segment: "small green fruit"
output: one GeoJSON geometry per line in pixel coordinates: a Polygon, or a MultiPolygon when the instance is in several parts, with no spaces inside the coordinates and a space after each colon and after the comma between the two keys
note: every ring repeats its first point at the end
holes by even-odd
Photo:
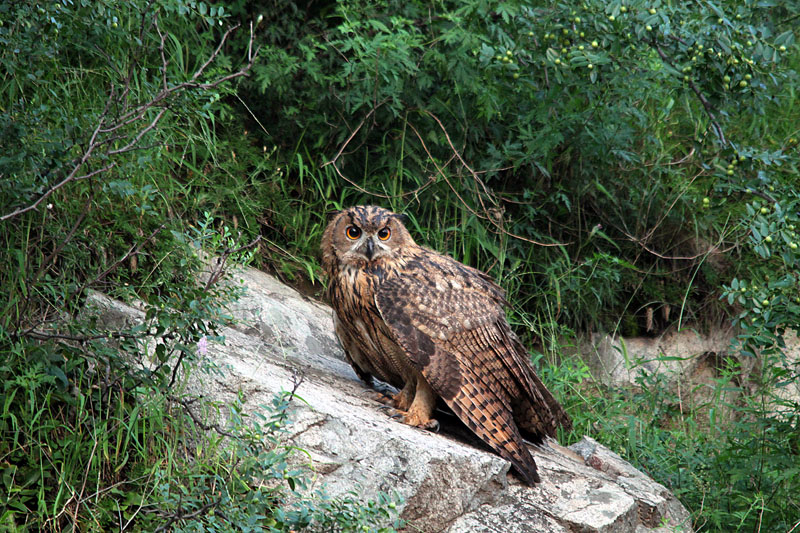
{"type": "Polygon", "coordinates": [[[585,47],[583,45],[579,45],[578,48],[581,51],[583,51],[585,47]]]}
{"type": "Polygon", "coordinates": [[[731,169],[730,169],[726,171],[726,174],[729,175],[729,176],[734,174],[734,171],[731,169]]]}
{"type": "Polygon", "coordinates": [[[725,83],[729,83],[731,80],[730,76],[725,75],[723,78],[723,80],[725,83]]]}
{"type": "Polygon", "coordinates": [[[772,243],[773,240],[771,236],[766,236],[764,240],[765,240],[766,243],[772,243]]]}
{"type": "Polygon", "coordinates": [[[739,86],[743,88],[747,87],[748,84],[747,81],[743,80],[739,82],[739,86]]]}
{"type": "Polygon", "coordinates": [[[652,31],[652,26],[650,25],[646,25],[645,29],[648,31],[652,31]]]}
{"type": "Polygon", "coordinates": [[[625,6],[621,6],[620,8],[620,12],[624,13],[627,12],[627,7],[625,6]]]}
{"type": "Polygon", "coordinates": [[[784,52],[786,51],[786,46],[782,45],[779,47],[779,51],[784,52]]]}
{"type": "Polygon", "coordinates": [[[591,70],[592,69],[594,68],[593,64],[589,63],[588,65],[587,63],[587,68],[591,70]]]}
{"type": "Polygon", "coordinates": [[[517,73],[515,72],[512,77],[514,78],[512,79],[518,79],[520,77],[519,73],[517,73]]]}
{"type": "Polygon", "coordinates": [[[595,40],[596,41],[592,41],[591,46],[595,48],[599,47],[599,43],[595,40]]]}
{"type": "Polygon", "coordinates": [[[702,200],[702,203],[706,205],[710,204],[710,199],[708,197],[704,197],[702,200]]]}
{"type": "Polygon", "coordinates": [[[657,11],[656,10],[656,9],[651,7],[648,11],[651,15],[655,15],[657,11]]]}
{"type": "Polygon", "coordinates": [[[762,306],[766,306],[770,303],[768,299],[764,299],[761,303],[762,303],[762,306]]]}
{"type": "Polygon", "coordinates": [[[746,159],[744,155],[739,155],[738,160],[741,162],[745,161],[745,159],[746,159]]]}
{"type": "Polygon", "coordinates": [[[766,207],[761,207],[760,209],[760,213],[763,214],[767,214],[769,213],[769,209],[766,207]]]}
{"type": "Polygon", "coordinates": [[[614,15],[609,15],[608,19],[613,22],[615,19],[614,15]]]}
{"type": "Polygon", "coordinates": [[[795,250],[799,247],[798,246],[795,242],[791,242],[789,245],[790,249],[795,250]]]}

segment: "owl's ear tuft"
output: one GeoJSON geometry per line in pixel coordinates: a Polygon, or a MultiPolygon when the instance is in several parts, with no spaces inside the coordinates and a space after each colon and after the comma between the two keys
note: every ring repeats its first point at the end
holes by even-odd
{"type": "Polygon", "coordinates": [[[394,214],[393,217],[394,218],[398,220],[403,224],[408,224],[406,223],[410,222],[410,218],[407,214],[401,213],[399,214],[394,214]]]}
{"type": "Polygon", "coordinates": [[[340,210],[330,210],[325,213],[326,218],[326,222],[331,222],[337,215],[343,211],[344,210],[338,209],[340,210]]]}

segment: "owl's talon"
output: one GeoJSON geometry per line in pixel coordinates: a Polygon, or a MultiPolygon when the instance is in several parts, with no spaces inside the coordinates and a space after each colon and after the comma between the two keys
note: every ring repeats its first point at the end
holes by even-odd
{"type": "Polygon", "coordinates": [[[394,399],[390,396],[381,392],[370,389],[364,391],[368,397],[373,400],[390,407],[394,406],[394,399]]]}
{"type": "Polygon", "coordinates": [[[418,427],[423,427],[423,428],[438,434],[440,427],[440,423],[435,419],[430,419],[427,423],[418,427]]]}

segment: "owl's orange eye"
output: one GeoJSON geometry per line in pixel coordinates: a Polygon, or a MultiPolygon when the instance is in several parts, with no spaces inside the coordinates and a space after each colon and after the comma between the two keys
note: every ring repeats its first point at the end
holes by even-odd
{"type": "Polygon", "coordinates": [[[358,227],[354,226],[350,225],[352,226],[347,227],[346,232],[347,237],[352,240],[356,240],[360,237],[362,232],[361,231],[358,227]]]}
{"type": "Polygon", "coordinates": [[[379,239],[384,241],[388,239],[390,237],[391,233],[388,227],[384,227],[376,233],[379,239]]]}

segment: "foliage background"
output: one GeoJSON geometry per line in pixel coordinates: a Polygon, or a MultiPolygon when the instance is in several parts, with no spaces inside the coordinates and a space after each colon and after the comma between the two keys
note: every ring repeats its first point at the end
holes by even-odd
{"type": "MultiPolygon", "coordinates": [[[[560,2],[420,1],[279,2],[243,0],[214,4],[188,0],[63,2],[0,2],[0,96],[0,203],[2,210],[0,349],[5,353],[1,460],[6,497],[2,524],[60,530],[74,517],[103,528],[122,506],[144,509],[155,472],[236,472],[230,455],[182,458],[154,465],[143,450],[175,450],[192,419],[168,390],[179,367],[200,371],[195,345],[224,318],[213,302],[232,296],[192,285],[193,246],[224,252],[262,238],[249,258],[311,294],[322,295],[316,247],[330,211],[358,203],[376,203],[408,214],[417,240],[491,273],[512,296],[511,319],[532,347],[542,374],[566,405],[577,425],[566,441],[593,434],[674,491],[692,513],[698,531],[789,531],[798,526],[800,407],[775,395],[776,388],[797,378],[798,369],[783,353],[783,334],[800,323],[798,280],[798,86],[797,2],[739,1],[685,3],[654,0],[560,2]],[[583,363],[565,356],[564,347],[591,331],[653,336],[671,328],[709,329],[733,320],[741,334],[730,354],[759,358],[760,372],[745,382],[735,356],[722,367],[712,403],[689,411],[659,378],[642,376],[636,390],[615,390],[594,381],[583,363]],[[91,321],[76,320],[89,288],[144,300],[160,336],[167,332],[160,375],[143,376],[125,363],[125,353],[141,353],[145,332],[114,332],[132,342],[114,345],[91,321]],[[100,412],[117,412],[118,445],[100,461],[85,436],[109,433],[95,422],[100,412]],[[75,489],[91,477],[102,499],[91,504],[75,489]],[[51,456],[57,442],[82,443],[68,459],[51,456]],[[748,389],[743,401],[726,406],[724,388],[748,389]],[[94,371],[99,360],[114,372],[111,389],[94,371]],[[92,134],[101,119],[120,126],[93,139],[92,134]],[[713,424],[715,409],[732,411],[730,424],[713,424]],[[59,318],[72,337],[53,337],[52,321],[59,318]],[[242,23],[214,54],[227,28],[242,23]],[[124,453],[137,458],[125,468],[117,468],[124,453]],[[140,411],[156,430],[143,432],[140,411]],[[55,493],[45,488],[54,477],[62,481],[55,493]],[[69,388],[85,391],[78,407],[69,388]]],[[[307,514],[345,523],[348,515],[372,524],[372,508],[354,502],[320,503],[307,514]]],[[[212,517],[200,484],[189,485],[199,523],[223,529],[236,522],[212,517]]],[[[257,523],[280,529],[281,496],[261,493],[270,510],[257,523]]],[[[142,524],[163,524],[181,513],[181,499],[171,511],[131,513],[142,524]]],[[[234,509],[246,509],[254,497],[247,482],[231,488],[234,509]]]]}

